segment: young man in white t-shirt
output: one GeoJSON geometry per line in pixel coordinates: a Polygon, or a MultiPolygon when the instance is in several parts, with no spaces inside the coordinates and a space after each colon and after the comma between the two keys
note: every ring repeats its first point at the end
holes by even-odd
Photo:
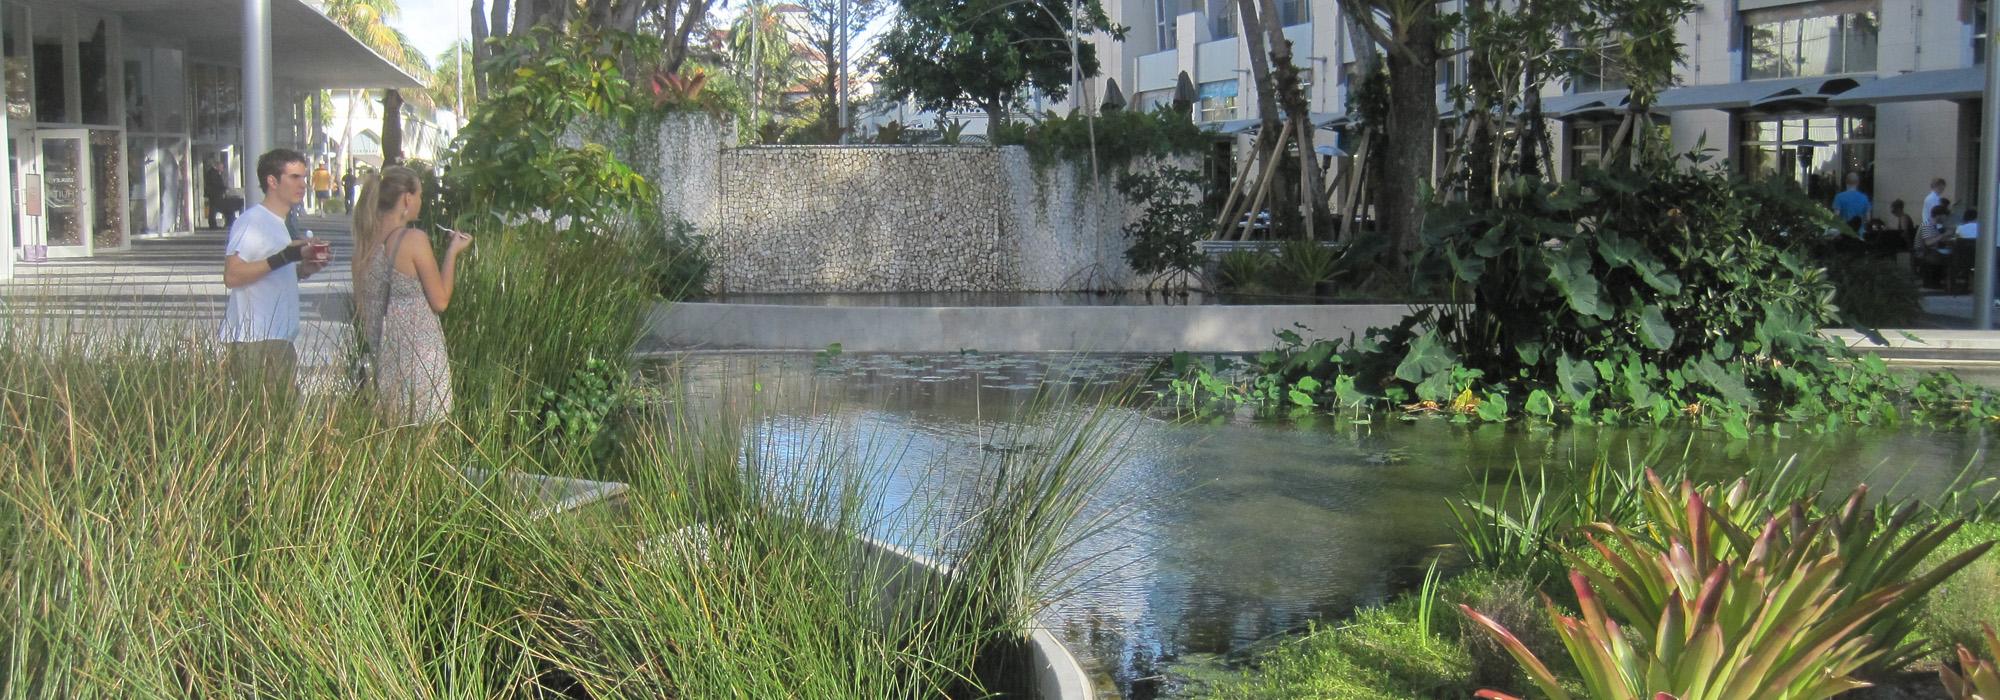
{"type": "Polygon", "coordinates": [[[300,305],[299,282],[320,270],[325,263],[306,260],[308,239],[294,240],[286,225],[286,215],[303,201],[308,181],[304,155],[289,149],[275,149],[259,157],[256,170],[264,196],[260,205],[248,208],[231,226],[226,248],[223,281],[229,291],[218,339],[225,344],[231,373],[239,378],[257,381],[287,391],[294,385],[297,356],[293,342],[298,334],[300,305]]]}

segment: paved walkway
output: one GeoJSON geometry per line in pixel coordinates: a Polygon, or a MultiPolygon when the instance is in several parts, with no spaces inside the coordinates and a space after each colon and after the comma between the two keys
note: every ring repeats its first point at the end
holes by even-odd
{"type": "MultiPolygon", "coordinates": [[[[130,250],[83,259],[58,259],[38,264],[18,264],[13,282],[0,281],[0,320],[16,324],[34,322],[53,337],[166,341],[186,339],[213,342],[227,296],[220,275],[226,232],[214,228],[172,237],[136,240],[130,250]]],[[[301,334],[298,343],[303,366],[343,366],[352,343],[349,258],[353,251],[348,222],[345,218],[308,216],[303,226],[333,244],[334,264],[302,284],[301,334]]]]}

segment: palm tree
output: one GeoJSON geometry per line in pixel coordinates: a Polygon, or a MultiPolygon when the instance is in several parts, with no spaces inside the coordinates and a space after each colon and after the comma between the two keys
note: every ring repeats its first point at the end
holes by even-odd
{"type": "Polygon", "coordinates": [[[797,80],[802,70],[788,30],[774,6],[760,0],[753,0],[731,24],[728,34],[728,40],[740,82],[750,86],[750,123],[754,126],[760,124],[760,112],[768,85],[789,86],[797,80]]]}
{"type": "Polygon", "coordinates": [[[461,40],[437,55],[426,91],[431,95],[434,102],[451,106],[455,114],[462,120],[468,117],[471,109],[475,108],[479,100],[477,81],[473,79],[475,54],[469,41],[461,40]],[[464,83],[459,82],[461,65],[465,69],[464,83]]]}
{"type": "MultiPolygon", "coordinates": [[[[431,69],[423,54],[404,33],[387,24],[401,11],[397,0],[318,0],[323,12],[363,43],[406,72],[426,83],[432,80],[431,69]]],[[[382,132],[383,156],[385,164],[401,161],[401,106],[405,100],[400,90],[392,89],[385,90],[381,99],[384,105],[382,132]]],[[[435,99],[424,90],[415,90],[410,96],[411,101],[421,105],[432,105],[435,99]]],[[[350,102],[348,122],[342,144],[344,150],[352,134],[351,114],[352,107],[350,102]]],[[[351,101],[363,99],[361,90],[351,92],[351,101]]]]}

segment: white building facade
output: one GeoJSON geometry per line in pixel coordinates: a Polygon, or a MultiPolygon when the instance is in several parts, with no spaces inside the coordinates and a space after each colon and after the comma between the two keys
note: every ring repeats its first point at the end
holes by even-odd
{"type": "MultiPolygon", "coordinates": [[[[1958,202],[1976,202],[1983,62],[1987,59],[1986,13],[1993,0],[1706,0],[1677,29],[1686,60],[1677,72],[1678,86],[1662,94],[1654,110],[1669,123],[1675,145],[1685,151],[1703,143],[1740,172],[1793,179],[1816,198],[1830,199],[1846,173],[1858,172],[1883,213],[1892,199],[1905,199],[1913,216],[1933,177],[1948,180],[1947,196],[1958,202]]],[[[1089,94],[1101,100],[1105,79],[1115,79],[1134,109],[1169,103],[1179,74],[1189,74],[1200,96],[1194,119],[1223,134],[1241,130],[1258,117],[1254,81],[1233,0],[1106,0],[1112,21],[1132,27],[1123,43],[1093,36],[1103,67],[1089,94]]],[[[1356,79],[1356,52],[1370,45],[1347,30],[1335,0],[1292,0],[1278,3],[1312,109],[1323,124],[1344,112],[1351,83],[1356,79]]],[[[1597,159],[1623,104],[1622,84],[1615,76],[1590,76],[1550,88],[1545,96],[1555,129],[1561,174],[1597,159]]],[[[1440,69],[1440,101],[1459,67],[1448,63],[1440,69]]]]}
{"type": "Polygon", "coordinates": [[[0,227],[0,279],[6,279],[17,262],[60,257],[82,257],[129,248],[134,238],[192,232],[205,216],[204,165],[220,165],[224,186],[253,191],[254,154],[247,153],[249,125],[259,118],[271,145],[310,151],[325,138],[309,119],[310,96],[329,88],[412,87],[421,86],[302,0],[0,0],[0,38],[4,38],[4,70],[0,70],[0,96],[4,96],[7,195],[0,203],[9,212],[0,227]],[[253,5],[269,13],[271,42],[269,114],[247,114],[244,63],[245,12],[253,5]]]}

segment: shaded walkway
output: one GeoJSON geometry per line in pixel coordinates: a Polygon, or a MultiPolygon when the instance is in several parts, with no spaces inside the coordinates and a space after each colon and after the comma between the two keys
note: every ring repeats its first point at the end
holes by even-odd
{"type": "MultiPolygon", "coordinates": [[[[64,259],[16,266],[17,279],[0,283],[0,319],[17,324],[38,324],[41,331],[97,340],[168,340],[195,339],[213,344],[227,294],[220,277],[226,231],[214,229],[166,238],[135,240],[131,249],[83,259],[64,259]]],[[[301,363],[310,366],[343,365],[352,342],[349,257],[354,253],[347,219],[313,216],[304,219],[304,227],[333,244],[333,264],[301,285],[301,334],[298,340],[301,363]]]]}

